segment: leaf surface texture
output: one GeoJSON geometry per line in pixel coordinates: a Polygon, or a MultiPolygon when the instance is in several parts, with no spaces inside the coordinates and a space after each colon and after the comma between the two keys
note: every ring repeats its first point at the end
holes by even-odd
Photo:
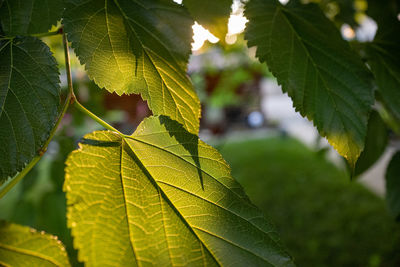
{"type": "Polygon", "coordinates": [[[101,87],[105,87],[109,92],[115,92],[119,95],[123,94],[140,93],[143,99],[147,100],[149,107],[155,115],[166,115],[183,124],[187,130],[197,134],[199,126],[200,104],[192,85],[186,73],[186,67],[191,48],[192,34],[191,26],[193,22],[185,8],[171,1],[161,0],[99,0],[77,1],[69,0],[63,20],[68,37],[80,60],[85,66],[89,76],[101,87]]]}
{"type": "Polygon", "coordinates": [[[57,238],[57,237],[37,231],[31,228],[23,226],[2,221],[0,221],[0,266],[41,266],[45,267],[49,266],[58,266],[62,267],[66,266],[70,266],[65,248],[57,238]]]}
{"type": "Polygon", "coordinates": [[[63,4],[63,0],[45,0],[47,1],[39,0],[4,0],[3,4],[0,3],[0,11],[1,25],[5,33],[10,36],[31,34],[47,32],[51,27],[51,26],[56,24],[61,17],[64,8],[63,4]]]}
{"type": "Polygon", "coordinates": [[[0,126],[0,184],[20,171],[37,155],[48,138],[57,118],[60,104],[60,94],[59,75],[56,62],[48,48],[42,41],[33,37],[22,37],[8,40],[0,40],[0,126]]]}
{"type": "Polygon", "coordinates": [[[265,61],[283,89],[292,98],[294,107],[304,116],[313,121],[320,134],[328,139],[329,143],[354,166],[357,159],[363,149],[367,128],[368,117],[374,100],[373,89],[370,78],[370,74],[360,59],[350,48],[347,42],[342,39],[337,29],[324,15],[316,4],[303,5],[295,1],[291,1],[285,6],[274,0],[250,0],[246,6],[245,16],[250,20],[247,26],[246,37],[249,47],[257,46],[256,55],[261,61],[265,61]]]}
{"type": "Polygon", "coordinates": [[[164,117],[152,117],[144,120],[131,137],[122,138],[115,133],[102,131],[86,135],[78,150],[72,153],[67,161],[66,178],[64,189],[67,193],[68,211],[68,223],[71,228],[80,259],[89,265],[115,266],[140,265],[150,265],[163,266],[170,265],[211,266],[220,265],[255,266],[292,265],[291,260],[282,247],[273,228],[258,209],[250,203],[239,184],[231,177],[229,168],[218,152],[198,139],[198,137],[185,131],[179,124],[164,117]]]}

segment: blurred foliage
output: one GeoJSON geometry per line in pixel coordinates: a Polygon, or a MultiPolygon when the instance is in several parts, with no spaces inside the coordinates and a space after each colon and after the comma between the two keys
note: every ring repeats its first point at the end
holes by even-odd
{"type": "Polygon", "coordinates": [[[232,174],[242,185],[252,201],[269,215],[277,227],[280,235],[298,266],[400,266],[400,226],[395,224],[386,210],[384,201],[356,182],[349,181],[348,176],[325,159],[322,153],[316,153],[294,139],[280,137],[236,142],[228,142],[219,149],[232,168],[232,174]]]}

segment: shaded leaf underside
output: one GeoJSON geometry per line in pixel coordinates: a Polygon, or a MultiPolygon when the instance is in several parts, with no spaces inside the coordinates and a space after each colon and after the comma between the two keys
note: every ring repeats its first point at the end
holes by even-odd
{"type": "Polygon", "coordinates": [[[326,137],[336,150],[347,159],[352,167],[363,149],[366,133],[368,116],[374,100],[373,89],[370,83],[370,74],[362,62],[341,37],[339,32],[315,4],[304,5],[291,1],[285,7],[275,0],[252,0],[246,6],[245,14],[249,21],[246,32],[249,47],[257,45],[257,55],[261,61],[265,61],[285,92],[292,98],[294,107],[304,116],[313,121],[321,135],[326,137]]]}
{"type": "Polygon", "coordinates": [[[61,243],[56,237],[42,232],[38,232],[31,228],[1,221],[0,222],[0,266],[62,266],[70,266],[65,249],[61,243]]]}
{"type": "Polygon", "coordinates": [[[371,67],[371,69],[376,79],[379,93],[385,105],[396,119],[400,121],[400,40],[400,22],[395,19],[392,19],[385,29],[379,29],[377,34],[373,42],[367,45],[368,63],[371,67]]]}
{"type": "Polygon", "coordinates": [[[0,56],[1,60],[0,69],[0,178],[0,184],[20,171],[37,155],[48,138],[57,118],[60,102],[60,96],[59,75],[56,62],[46,45],[38,39],[31,37],[24,37],[0,41],[0,56]]]}
{"type": "Polygon", "coordinates": [[[88,264],[121,266],[151,264],[156,265],[238,265],[244,266],[292,264],[290,258],[283,249],[278,240],[272,226],[268,223],[259,210],[251,204],[238,184],[230,177],[229,168],[217,151],[199,140],[197,136],[188,133],[179,127],[177,123],[162,117],[153,117],[145,120],[131,137],[123,138],[111,132],[95,132],[86,136],[79,149],[71,154],[67,162],[66,177],[64,189],[67,193],[68,209],[68,223],[74,237],[75,245],[79,250],[79,258],[88,264]]]}
{"type": "Polygon", "coordinates": [[[101,87],[105,87],[108,91],[123,94],[140,93],[155,115],[166,115],[183,124],[187,130],[193,133],[197,133],[199,127],[200,103],[189,79],[186,74],[186,66],[190,52],[190,46],[192,33],[191,26],[193,22],[184,7],[170,1],[160,0],[100,0],[74,1],[70,0],[65,12],[63,22],[70,41],[82,64],[84,63],[89,76],[101,87]]]}
{"type": "Polygon", "coordinates": [[[377,111],[373,110],[370,115],[365,145],[365,148],[360,155],[356,163],[354,171],[354,175],[357,176],[361,174],[368,169],[378,160],[385,150],[388,142],[388,130],[384,122],[377,111]]]}
{"type": "Polygon", "coordinates": [[[400,163],[400,152],[398,151],[392,158],[388,166],[386,173],[386,198],[389,209],[393,216],[400,220],[400,163]]]}
{"type": "Polygon", "coordinates": [[[204,0],[200,1],[192,0],[184,0],[183,2],[184,6],[188,9],[195,21],[196,21],[210,31],[210,32],[223,41],[224,41],[228,28],[227,26],[229,17],[231,12],[232,0],[217,0],[219,1],[211,0],[204,0]]]}
{"type": "Polygon", "coordinates": [[[1,25],[5,33],[10,36],[23,35],[47,32],[53,24],[54,26],[60,18],[64,8],[63,0],[45,0],[47,1],[39,0],[4,0],[3,4],[0,7],[0,11],[1,25]]]}

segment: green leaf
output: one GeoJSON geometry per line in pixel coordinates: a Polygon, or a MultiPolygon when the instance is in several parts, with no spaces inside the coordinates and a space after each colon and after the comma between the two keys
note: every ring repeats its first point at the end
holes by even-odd
{"type": "Polygon", "coordinates": [[[378,25],[378,30],[381,30],[385,28],[390,26],[396,19],[398,12],[400,12],[400,0],[367,0],[367,5],[368,7],[366,11],[367,15],[374,19],[374,20],[378,25]]]}
{"type": "Polygon", "coordinates": [[[50,29],[52,25],[55,25],[60,18],[64,8],[63,4],[63,0],[50,0],[46,1],[34,0],[4,0],[4,1],[0,8],[1,25],[5,33],[10,36],[32,34],[46,32],[50,29]]]}
{"type": "Polygon", "coordinates": [[[385,150],[388,142],[388,130],[385,123],[380,116],[378,112],[373,110],[370,115],[365,145],[365,147],[357,161],[355,166],[354,173],[355,177],[359,175],[368,169],[378,160],[385,150]]]}
{"type": "Polygon", "coordinates": [[[400,120],[400,49],[399,51],[400,43],[400,22],[393,19],[387,28],[378,30],[377,34],[373,42],[367,45],[368,62],[375,77],[378,88],[378,92],[381,97],[383,102],[390,112],[396,119],[400,120]]]}
{"type": "Polygon", "coordinates": [[[195,21],[196,21],[207,29],[213,34],[221,40],[224,41],[228,30],[227,26],[229,17],[231,12],[232,0],[217,0],[219,1],[211,0],[205,0],[201,1],[191,0],[184,0],[183,2],[184,6],[188,9],[195,21]]]}
{"type": "Polygon", "coordinates": [[[60,96],[59,75],[56,62],[47,46],[38,39],[31,37],[0,40],[0,126],[0,184],[20,171],[37,155],[48,138],[57,118],[60,104],[60,96]]]}
{"type": "Polygon", "coordinates": [[[57,237],[37,231],[31,228],[15,224],[0,221],[0,266],[70,266],[67,254],[63,245],[57,239],[57,237]]]}
{"type": "Polygon", "coordinates": [[[104,131],[88,134],[79,145],[79,149],[73,152],[67,161],[66,176],[64,187],[67,196],[68,212],[68,224],[72,229],[75,247],[79,249],[79,259],[90,265],[107,265],[118,266],[151,265],[161,266],[176,265],[226,265],[251,266],[292,265],[291,259],[283,249],[272,226],[257,208],[251,204],[240,186],[230,175],[230,169],[217,151],[186,131],[176,122],[163,116],[145,119],[132,136],[123,138],[116,133],[104,131]]]}
{"type": "Polygon", "coordinates": [[[354,166],[357,159],[363,149],[367,128],[368,116],[374,101],[373,89],[371,85],[370,74],[360,59],[350,48],[347,42],[343,40],[334,25],[324,15],[317,5],[313,4],[305,5],[300,4],[295,1],[290,1],[288,5],[284,6],[274,0],[251,0],[246,6],[245,14],[249,21],[247,28],[246,37],[249,47],[257,46],[257,56],[262,61],[266,61],[268,66],[286,93],[292,98],[294,107],[302,115],[313,121],[320,134],[328,139],[329,143],[354,166]]]}
{"type": "Polygon", "coordinates": [[[193,22],[185,8],[171,1],[161,0],[115,0],[111,1],[101,0],[75,1],[70,0],[64,16],[65,29],[79,59],[85,66],[89,76],[101,87],[105,87],[108,91],[123,94],[140,93],[147,102],[154,115],[166,115],[183,124],[187,130],[193,133],[197,133],[199,127],[200,103],[189,79],[185,72],[191,46],[192,26],[193,22]]]}
{"type": "Polygon", "coordinates": [[[385,179],[386,177],[386,200],[390,211],[395,218],[400,221],[400,152],[397,152],[392,158],[387,168],[386,174],[385,179]]]}

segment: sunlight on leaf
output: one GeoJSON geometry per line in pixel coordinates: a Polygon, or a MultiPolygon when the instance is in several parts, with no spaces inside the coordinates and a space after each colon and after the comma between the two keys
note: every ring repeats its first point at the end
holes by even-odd
{"type": "Polygon", "coordinates": [[[280,243],[273,227],[256,207],[251,204],[240,186],[230,175],[229,167],[216,150],[199,140],[197,136],[189,133],[176,123],[165,117],[152,117],[144,120],[132,136],[122,138],[116,133],[102,131],[88,134],[80,144],[80,148],[72,153],[67,161],[66,176],[64,187],[67,195],[68,209],[68,223],[72,230],[75,245],[79,250],[79,258],[89,265],[107,265],[120,266],[149,264],[162,266],[177,265],[243,265],[255,266],[284,265],[291,266],[292,262],[280,243]]]}
{"type": "Polygon", "coordinates": [[[54,266],[65,267],[70,266],[66,251],[61,242],[54,236],[42,232],[38,232],[34,229],[27,227],[2,221],[0,221],[0,266],[54,266]]]}

